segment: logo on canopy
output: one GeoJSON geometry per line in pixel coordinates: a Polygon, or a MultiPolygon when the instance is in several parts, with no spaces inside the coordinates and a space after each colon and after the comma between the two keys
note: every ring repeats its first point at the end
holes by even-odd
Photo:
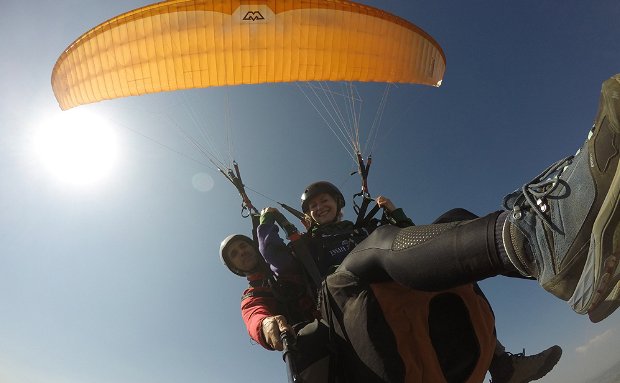
{"type": "Polygon", "coordinates": [[[244,21],[250,21],[263,20],[265,19],[261,13],[259,12],[261,11],[248,11],[243,18],[244,21]]]}

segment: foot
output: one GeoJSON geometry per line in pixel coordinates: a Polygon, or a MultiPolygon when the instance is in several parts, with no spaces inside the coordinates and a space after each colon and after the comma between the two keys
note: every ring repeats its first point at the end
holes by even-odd
{"type": "Polygon", "coordinates": [[[537,278],[542,287],[562,299],[567,300],[575,311],[582,314],[589,312],[598,320],[604,319],[618,307],[620,271],[618,264],[620,249],[620,172],[617,167],[620,156],[620,73],[603,83],[598,113],[588,139],[575,155],[559,161],[518,191],[507,196],[504,201],[505,208],[512,211],[504,226],[504,244],[510,260],[522,274],[537,278]]]}
{"type": "Polygon", "coordinates": [[[507,352],[493,358],[489,371],[492,379],[490,383],[524,383],[539,379],[543,377],[552,370],[559,360],[562,354],[562,350],[559,346],[555,345],[535,355],[525,356],[525,352],[517,354],[512,354],[507,352]]]}

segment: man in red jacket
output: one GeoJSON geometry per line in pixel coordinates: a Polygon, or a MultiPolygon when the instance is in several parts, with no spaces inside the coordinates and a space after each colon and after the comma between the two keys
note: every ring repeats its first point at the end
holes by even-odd
{"type": "Polygon", "coordinates": [[[220,246],[220,256],[223,262],[233,273],[247,278],[249,285],[243,292],[241,300],[241,308],[242,316],[250,337],[266,349],[273,350],[282,350],[280,334],[284,332],[295,333],[289,323],[309,322],[318,316],[314,300],[308,293],[302,276],[289,273],[285,275],[275,275],[265,262],[254,242],[249,237],[239,234],[235,234],[227,237],[220,246]]]}

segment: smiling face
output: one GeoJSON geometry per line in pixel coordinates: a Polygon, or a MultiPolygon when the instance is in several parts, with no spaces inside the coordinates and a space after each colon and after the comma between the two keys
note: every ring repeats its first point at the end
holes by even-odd
{"type": "Polygon", "coordinates": [[[226,256],[230,265],[235,269],[245,273],[249,273],[253,271],[257,268],[259,261],[259,255],[254,246],[251,245],[246,241],[242,239],[237,239],[228,244],[226,251],[226,256]]]}
{"type": "Polygon", "coordinates": [[[309,214],[316,223],[320,225],[335,222],[338,216],[339,212],[337,201],[335,200],[333,196],[327,193],[321,193],[309,200],[308,204],[309,214]]]}

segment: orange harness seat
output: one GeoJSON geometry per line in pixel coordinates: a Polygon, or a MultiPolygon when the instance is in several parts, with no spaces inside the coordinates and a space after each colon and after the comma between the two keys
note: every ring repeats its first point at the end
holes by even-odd
{"type": "Polygon", "coordinates": [[[323,319],[328,323],[337,352],[338,370],[343,372],[344,380],[359,383],[478,383],[483,381],[493,356],[496,342],[494,315],[488,302],[475,283],[437,292],[425,292],[411,289],[393,282],[379,283],[368,285],[348,271],[340,269],[327,277],[321,292],[321,308],[323,319]]]}
{"type": "Polygon", "coordinates": [[[487,300],[477,286],[471,284],[437,292],[424,292],[410,289],[396,283],[391,282],[370,285],[384,316],[396,339],[397,348],[405,367],[405,382],[448,382],[455,381],[471,383],[478,383],[483,381],[493,356],[496,340],[494,315],[487,300]]]}

